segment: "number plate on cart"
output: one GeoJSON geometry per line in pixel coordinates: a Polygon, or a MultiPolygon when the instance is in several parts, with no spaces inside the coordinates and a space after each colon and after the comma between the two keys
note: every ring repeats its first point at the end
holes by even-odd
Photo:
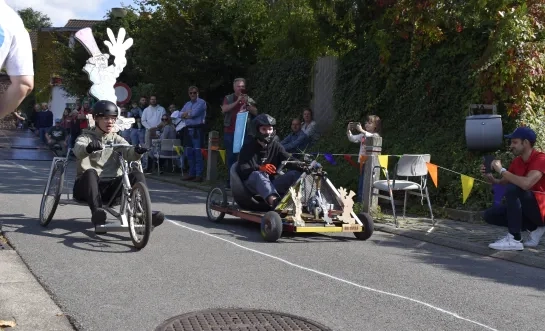
{"type": "Polygon", "coordinates": [[[342,224],[343,232],[361,232],[362,230],[362,226],[358,224],[342,224]]]}

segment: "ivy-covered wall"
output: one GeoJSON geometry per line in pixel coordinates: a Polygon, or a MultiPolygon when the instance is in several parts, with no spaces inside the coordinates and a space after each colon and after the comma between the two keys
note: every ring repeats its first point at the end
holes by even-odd
{"type": "MultiPolygon", "coordinates": [[[[35,85],[34,92],[37,102],[48,102],[51,94],[51,90],[50,81],[52,76],[57,76],[60,70],[60,61],[58,56],[56,56],[55,39],[51,32],[38,31],[38,45],[34,54],[35,58],[35,85]]],[[[69,32],[65,32],[62,34],[69,34],[69,32]]],[[[54,32],[58,34],[63,32],[54,32]]]]}

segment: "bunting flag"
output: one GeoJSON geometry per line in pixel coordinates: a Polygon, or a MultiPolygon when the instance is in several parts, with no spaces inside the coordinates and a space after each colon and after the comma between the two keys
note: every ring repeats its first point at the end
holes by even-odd
{"type": "Polygon", "coordinates": [[[378,155],[378,157],[379,165],[385,169],[382,169],[385,176],[388,168],[388,159],[389,155],[378,155]]]}
{"type": "Polygon", "coordinates": [[[364,164],[365,164],[366,161],[368,157],[367,155],[360,155],[359,157],[360,171],[361,173],[364,164]]]}
{"type": "Polygon", "coordinates": [[[219,153],[222,160],[225,165],[225,150],[219,150],[219,153]]]}
{"type": "Polygon", "coordinates": [[[183,153],[183,147],[181,146],[173,146],[174,149],[179,156],[183,153]]]}
{"type": "Polygon", "coordinates": [[[467,176],[462,174],[461,177],[462,188],[463,194],[463,203],[465,204],[466,201],[473,187],[474,182],[474,178],[467,176]]]}
{"type": "Polygon", "coordinates": [[[356,163],[352,160],[351,155],[347,154],[345,154],[344,157],[344,159],[354,167],[357,169],[358,169],[358,167],[356,163]]]}
{"type": "Polygon", "coordinates": [[[438,187],[438,177],[437,172],[438,168],[437,165],[425,162],[430,176],[436,188],[438,187]]]}
{"type": "Polygon", "coordinates": [[[336,165],[336,162],[332,154],[326,153],[325,152],[324,157],[327,161],[333,165],[336,165]]]}
{"type": "Polygon", "coordinates": [[[505,185],[498,184],[494,184],[493,187],[494,201],[494,205],[500,205],[505,194],[505,189],[506,189],[505,185]]]}
{"type": "Polygon", "coordinates": [[[208,158],[208,150],[204,148],[202,148],[201,151],[203,157],[207,160],[208,158]]]}

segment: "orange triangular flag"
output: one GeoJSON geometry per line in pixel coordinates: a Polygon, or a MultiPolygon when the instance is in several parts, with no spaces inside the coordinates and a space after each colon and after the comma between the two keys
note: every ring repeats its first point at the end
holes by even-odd
{"type": "Polygon", "coordinates": [[[367,155],[360,155],[359,157],[360,171],[361,173],[364,164],[365,164],[366,161],[368,157],[367,155]]]}
{"type": "Polygon", "coordinates": [[[436,187],[438,186],[438,182],[437,169],[438,169],[437,165],[429,163],[426,163],[427,168],[433,182],[436,187]]]}

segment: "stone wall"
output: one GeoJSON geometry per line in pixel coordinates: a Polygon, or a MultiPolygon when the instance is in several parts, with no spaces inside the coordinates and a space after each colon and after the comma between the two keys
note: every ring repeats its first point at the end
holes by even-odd
{"type": "MultiPolygon", "coordinates": [[[[12,114],[8,115],[2,119],[0,119],[0,129],[15,129],[16,127],[16,119],[12,114]]],[[[6,91],[10,84],[9,77],[8,77],[4,75],[0,75],[0,94],[2,94],[6,91]]]]}

